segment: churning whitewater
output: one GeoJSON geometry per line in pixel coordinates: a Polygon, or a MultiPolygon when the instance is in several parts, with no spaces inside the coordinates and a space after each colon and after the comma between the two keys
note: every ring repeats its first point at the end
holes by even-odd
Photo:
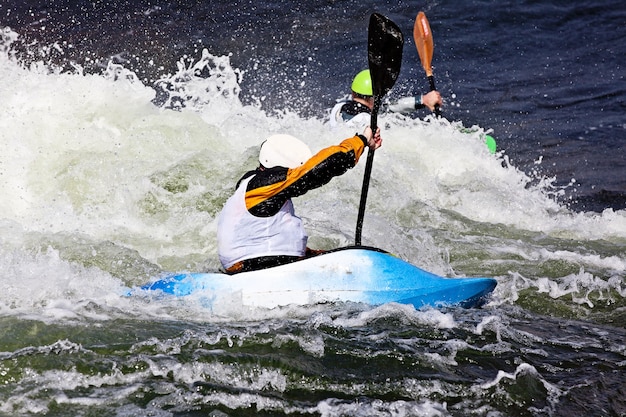
{"type": "MultiPolygon", "coordinates": [[[[217,272],[216,217],[240,176],[256,166],[260,142],[273,133],[287,133],[303,139],[314,152],[354,134],[349,128],[330,129],[326,117],[335,100],[343,96],[351,75],[365,64],[366,20],[374,10],[392,17],[409,36],[414,15],[425,5],[410,3],[378,9],[372,2],[292,6],[286,3],[176,6],[148,6],[140,3],[112,9],[98,3],[61,8],[22,5],[0,6],[0,99],[0,193],[0,286],[0,415],[232,416],[237,415],[383,416],[400,415],[457,416],[507,416],[625,415],[626,317],[626,212],[616,198],[603,205],[601,196],[619,196],[619,181],[581,162],[579,175],[566,175],[573,160],[589,149],[582,139],[569,138],[556,147],[537,145],[539,120],[554,120],[555,137],[576,128],[623,138],[624,114],[604,120],[578,117],[574,127],[541,105],[518,124],[524,82],[511,80],[492,116],[483,118],[469,88],[486,91],[506,76],[525,80],[519,69],[507,72],[509,61],[493,62],[492,77],[454,78],[462,59],[472,75],[471,58],[463,44],[478,42],[491,45],[507,32],[483,27],[485,5],[469,1],[455,15],[446,4],[426,8],[436,38],[435,69],[446,103],[441,120],[426,113],[404,115],[384,112],[378,116],[385,143],[376,153],[363,229],[363,244],[381,248],[427,271],[450,277],[493,276],[499,284],[483,308],[416,308],[402,304],[330,303],[263,308],[244,306],[236,296],[207,308],[206,294],[181,298],[143,293],[129,298],[128,291],[172,272],[217,272]],[[99,38],[84,19],[115,22],[124,16],[145,52],[110,60],[105,49],[116,43],[128,45],[128,32],[102,26],[101,49],[79,50],[99,38]],[[72,16],[84,39],[56,24],[72,16]],[[496,136],[499,148],[494,156],[484,144],[484,134],[496,136]],[[322,40],[330,39],[345,53],[345,63],[322,40]],[[163,19],[160,36],[150,35],[152,19],[163,19]],[[340,67],[331,78],[322,68],[340,67]],[[336,93],[313,88],[327,83],[336,93]],[[232,38],[222,27],[233,22],[232,38]],[[179,37],[165,36],[178,25],[179,37]],[[265,75],[271,61],[275,78],[265,75]],[[271,48],[277,38],[282,49],[271,48]],[[592,201],[593,211],[581,203],[592,201]]],[[[330,249],[353,244],[365,161],[323,187],[293,201],[315,249],[330,249]]],[[[537,29],[526,36],[531,45],[551,37],[546,28],[563,30],[620,16],[617,3],[603,2],[583,18],[569,5],[560,26],[551,21],[550,2],[540,5],[489,5],[501,23],[507,19],[511,32],[522,33],[532,22],[537,29]]],[[[410,94],[425,84],[413,44],[406,47],[403,74],[388,99],[410,94]]],[[[623,98],[623,75],[586,88],[613,89],[618,104],[623,98]]],[[[623,145],[617,140],[601,145],[613,150],[617,177],[623,145]]],[[[568,60],[565,38],[545,45],[568,60]]],[[[478,99],[497,103],[488,91],[478,99]]],[[[615,65],[607,51],[604,65],[615,65]]]]}

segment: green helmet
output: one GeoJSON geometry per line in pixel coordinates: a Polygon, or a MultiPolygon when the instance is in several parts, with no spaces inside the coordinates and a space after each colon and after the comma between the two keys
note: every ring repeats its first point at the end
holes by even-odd
{"type": "Polygon", "coordinates": [[[352,91],[363,96],[373,96],[373,92],[372,83],[371,77],[369,69],[360,72],[356,75],[352,83],[351,87],[352,91]]]}

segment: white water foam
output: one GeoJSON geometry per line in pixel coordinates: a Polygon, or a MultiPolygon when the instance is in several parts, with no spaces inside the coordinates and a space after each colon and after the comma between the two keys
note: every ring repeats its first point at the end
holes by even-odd
{"type": "MultiPolygon", "coordinates": [[[[1,278],[6,287],[22,278],[28,265],[41,272],[30,276],[57,275],[59,283],[75,275],[94,286],[94,298],[101,282],[117,295],[119,281],[106,270],[98,272],[64,260],[77,239],[98,245],[106,242],[128,251],[137,260],[162,270],[217,269],[215,216],[242,172],[255,167],[258,147],[263,138],[278,131],[304,138],[315,151],[355,133],[346,129],[331,130],[323,119],[303,118],[287,110],[268,115],[257,105],[243,105],[238,96],[242,73],[230,67],[228,57],[215,57],[205,50],[195,63],[179,65],[177,74],[159,81],[172,96],[181,97],[185,106],[175,111],[153,105],[156,89],[142,84],[131,72],[112,64],[103,75],[84,75],[80,69],[66,73],[38,62],[26,68],[15,62],[7,47],[0,55],[0,73],[5,81],[0,88],[4,111],[0,115],[1,170],[0,190],[6,198],[0,208],[0,217],[17,226],[5,228],[1,249],[13,273],[1,278]],[[58,243],[51,252],[35,240],[22,238],[30,233],[58,243]],[[40,254],[30,259],[25,255],[9,255],[15,250],[40,254]]],[[[463,133],[461,123],[435,119],[415,120],[403,116],[382,114],[379,118],[385,145],[376,153],[364,228],[364,243],[388,249],[436,273],[451,274],[448,251],[456,249],[443,247],[431,234],[445,229],[471,245],[473,236],[463,236],[469,222],[572,241],[591,242],[601,240],[623,245],[626,238],[626,211],[607,210],[602,213],[574,213],[554,202],[550,195],[556,192],[550,178],[533,178],[511,166],[504,152],[491,156],[482,142],[483,129],[475,125],[473,133],[463,133]]],[[[355,169],[295,201],[312,235],[311,241],[326,248],[351,244],[364,168],[364,159],[355,169]]],[[[520,254],[525,259],[557,259],[611,271],[612,279],[585,279],[593,290],[623,278],[626,262],[623,256],[542,247],[537,252],[533,242],[507,241],[495,235],[488,251],[520,254]]],[[[8,305],[22,298],[35,305],[42,298],[23,293],[5,301],[8,305]]],[[[136,285],[148,280],[131,272],[121,284],[136,285]]],[[[54,299],[63,285],[43,286],[54,299]]],[[[544,292],[545,285],[533,277],[533,283],[544,292]]],[[[610,285],[624,295],[620,282],[610,285]]],[[[589,297],[582,297],[582,302],[590,305],[589,297]]]]}

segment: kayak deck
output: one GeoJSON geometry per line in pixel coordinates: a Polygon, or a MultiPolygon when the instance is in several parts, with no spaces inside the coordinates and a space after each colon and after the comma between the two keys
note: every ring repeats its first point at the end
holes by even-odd
{"type": "Polygon", "coordinates": [[[379,249],[358,246],[343,248],[288,264],[261,270],[229,275],[221,273],[182,273],[170,275],[140,287],[144,291],[156,291],[180,297],[196,294],[206,296],[215,302],[221,297],[240,297],[242,304],[246,305],[271,308],[291,304],[303,305],[324,302],[359,302],[377,305],[393,302],[412,305],[416,308],[426,307],[458,306],[469,308],[481,306],[498,283],[492,278],[447,278],[432,274],[379,249]]]}

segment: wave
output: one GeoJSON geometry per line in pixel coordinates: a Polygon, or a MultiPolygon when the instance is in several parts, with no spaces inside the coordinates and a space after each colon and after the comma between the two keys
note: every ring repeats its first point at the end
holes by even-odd
{"type": "MultiPolygon", "coordinates": [[[[154,85],[146,85],[125,66],[111,63],[99,74],[87,74],[77,64],[70,71],[38,61],[24,64],[10,52],[17,35],[4,30],[0,66],[4,82],[0,89],[5,110],[0,116],[2,192],[6,199],[0,210],[3,255],[23,251],[23,256],[9,256],[5,284],[19,281],[28,268],[79,278],[97,290],[98,276],[110,285],[106,293],[117,293],[119,285],[139,285],[164,270],[217,270],[215,218],[240,175],[255,166],[259,143],[268,135],[279,132],[299,136],[316,151],[355,133],[348,129],[331,129],[322,117],[303,117],[287,109],[262,110],[263,96],[246,105],[239,99],[240,85],[246,74],[232,67],[228,56],[215,56],[205,49],[196,60],[189,57],[180,60],[176,74],[161,77],[154,85]]],[[[500,301],[516,304],[524,291],[532,290],[532,298],[572,296],[568,309],[598,309],[598,299],[623,304],[622,282],[625,270],[626,210],[607,209],[601,212],[575,212],[557,201],[565,189],[537,171],[526,174],[515,167],[503,150],[492,156],[483,143],[487,129],[429,116],[421,119],[384,113],[379,119],[385,144],[376,154],[362,243],[383,248],[435,273],[451,275],[491,275],[500,278],[500,301]]],[[[307,224],[312,244],[322,249],[352,244],[364,163],[352,171],[296,201],[297,210],[307,224]]],[[[4,299],[5,305],[32,299],[25,289],[13,298],[4,299]]],[[[57,292],[50,286],[48,296],[57,292]]]]}

